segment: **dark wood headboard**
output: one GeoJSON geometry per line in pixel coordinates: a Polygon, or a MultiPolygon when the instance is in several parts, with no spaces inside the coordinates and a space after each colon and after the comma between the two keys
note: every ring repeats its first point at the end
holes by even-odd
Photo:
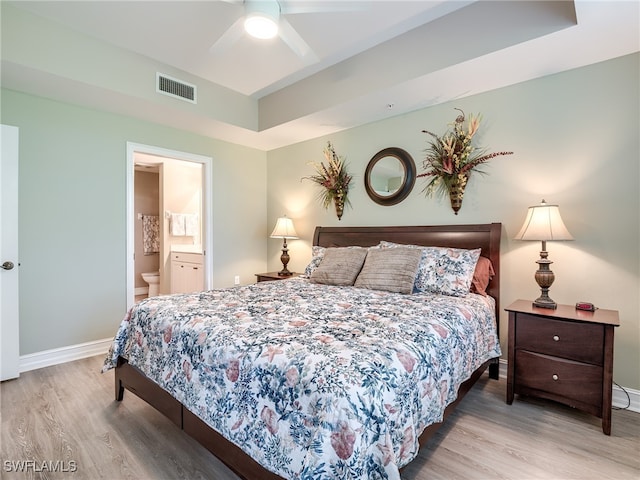
{"type": "Polygon", "coordinates": [[[495,271],[495,274],[486,292],[496,300],[496,318],[498,322],[500,309],[500,251],[501,223],[489,224],[414,226],[329,227],[316,227],[313,240],[313,245],[328,247],[340,247],[356,245],[365,247],[377,245],[381,240],[404,244],[448,247],[468,249],[482,248],[481,254],[491,260],[495,271]]]}

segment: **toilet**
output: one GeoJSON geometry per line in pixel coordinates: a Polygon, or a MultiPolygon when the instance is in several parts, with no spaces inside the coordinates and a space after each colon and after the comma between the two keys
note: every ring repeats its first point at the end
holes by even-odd
{"type": "Polygon", "coordinates": [[[149,286],[148,297],[153,297],[159,295],[159,289],[160,277],[159,270],[155,272],[147,273],[142,273],[141,275],[144,281],[147,282],[149,286]]]}

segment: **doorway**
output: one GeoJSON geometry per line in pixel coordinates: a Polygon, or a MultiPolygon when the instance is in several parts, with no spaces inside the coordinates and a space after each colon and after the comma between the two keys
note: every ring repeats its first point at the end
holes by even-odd
{"type": "MultiPolygon", "coordinates": [[[[135,176],[136,164],[154,165],[161,177],[163,170],[171,171],[170,166],[198,167],[201,171],[201,185],[192,192],[198,196],[201,230],[201,238],[198,240],[202,248],[203,284],[205,289],[210,289],[212,284],[213,260],[212,251],[212,193],[211,189],[212,181],[212,158],[191,153],[169,150],[163,148],[127,142],[127,246],[126,250],[127,260],[127,309],[135,304],[136,288],[136,270],[135,266],[136,244],[136,222],[140,221],[135,210],[135,176]]],[[[161,243],[159,254],[159,261],[161,274],[167,275],[166,268],[169,257],[170,247],[168,242],[161,243]]],[[[169,217],[173,214],[160,203],[158,214],[162,225],[169,225],[169,217]]],[[[168,293],[166,280],[162,285],[163,293],[168,293]]],[[[167,174],[163,182],[171,182],[171,174],[167,174]]]]}

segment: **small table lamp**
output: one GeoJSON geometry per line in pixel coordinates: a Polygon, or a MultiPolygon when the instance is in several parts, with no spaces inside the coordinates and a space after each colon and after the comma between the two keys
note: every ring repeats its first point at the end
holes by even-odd
{"type": "Polygon", "coordinates": [[[535,240],[542,241],[542,250],[540,253],[540,259],[535,262],[540,266],[535,274],[535,278],[541,289],[541,296],[533,302],[533,306],[553,309],[557,308],[557,304],[548,295],[549,288],[554,281],[555,277],[549,266],[553,262],[547,259],[548,253],[546,250],[546,241],[573,240],[572,236],[564,225],[557,205],[548,205],[543,198],[540,205],[529,207],[526,219],[520,231],[515,237],[516,240],[535,240]]]}
{"type": "Polygon", "coordinates": [[[270,236],[272,238],[283,238],[283,243],[282,254],[280,258],[284,268],[277,274],[281,276],[288,276],[293,274],[287,269],[287,265],[290,259],[288,252],[287,239],[297,239],[298,237],[293,224],[292,220],[285,216],[278,218],[276,225],[270,236]]]}

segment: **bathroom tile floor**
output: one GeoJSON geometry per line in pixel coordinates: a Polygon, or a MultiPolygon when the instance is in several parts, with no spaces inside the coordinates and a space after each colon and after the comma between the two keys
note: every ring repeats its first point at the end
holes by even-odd
{"type": "Polygon", "coordinates": [[[147,294],[144,294],[140,295],[136,295],[134,301],[135,299],[135,303],[138,303],[144,299],[148,298],[148,296],[147,294]]]}

